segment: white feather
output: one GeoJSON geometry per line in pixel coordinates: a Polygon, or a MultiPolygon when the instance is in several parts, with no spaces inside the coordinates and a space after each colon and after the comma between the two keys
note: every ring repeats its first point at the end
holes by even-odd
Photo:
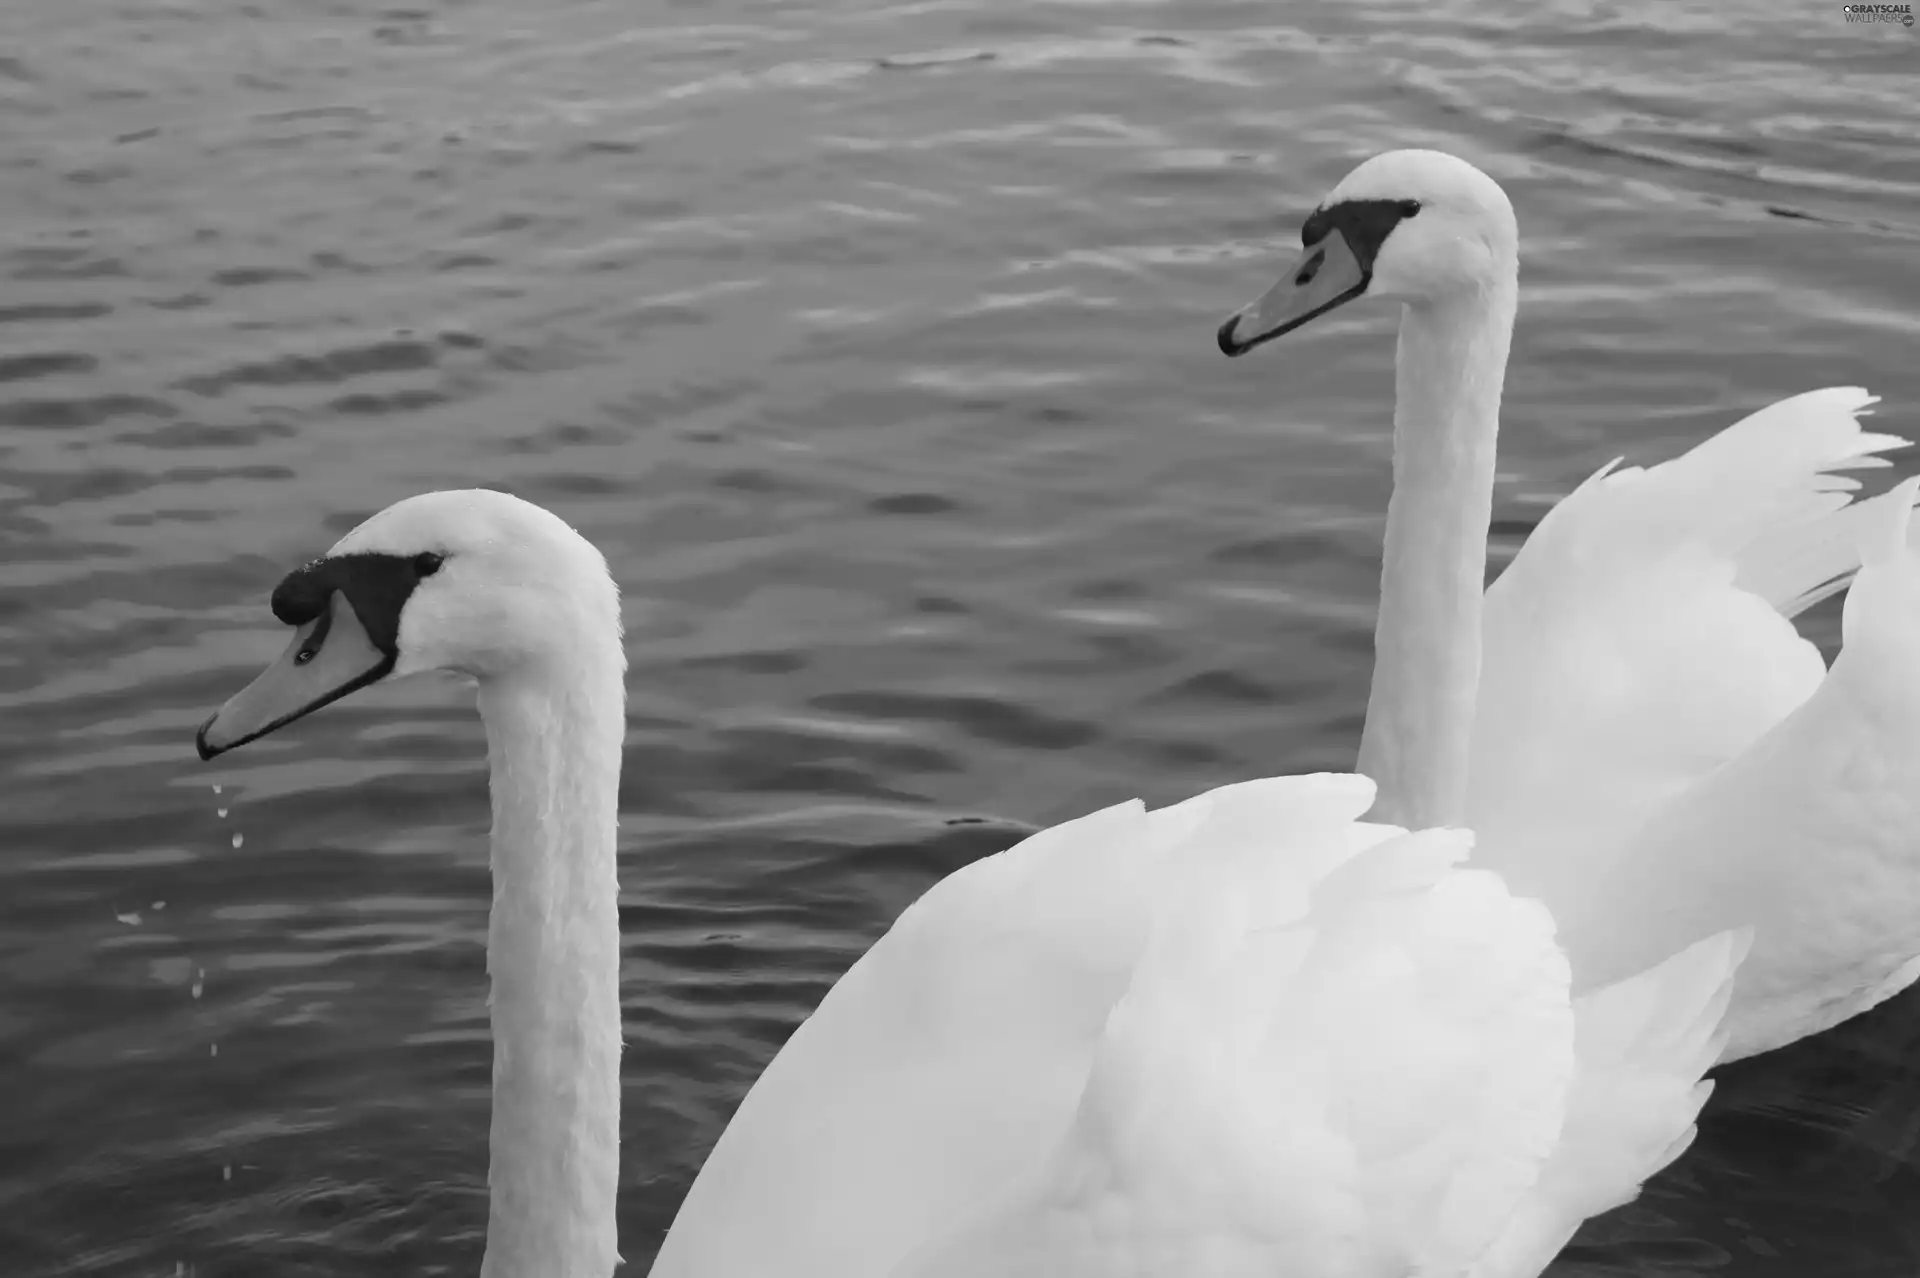
{"type": "Polygon", "coordinates": [[[1709,932],[1753,924],[1760,933],[1730,1013],[1729,1060],[1792,1041],[1873,1005],[1913,979],[1920,937],[1920,715],[1920,647],[1912,602],[1920,581],[1907,540],[1916,480],[1861,503],[1833,485],[1834,472],[1879,460],[1873,454],[1905,441],[1861,430],[1856,419],[1873,398],[1853,387],[1799,395],[1761,410],[1672,462],[1590,479],[1552,511],[1488,595],[1468,813],[1481,837],[1479,859],[1555,909],[1580,987],[1613,980],[1709,932]],[[1840,658],[1831,673],[1787,616],[1851,582],[1840,658]]]}
{"type": "Polygon", "coordinates": [[[1550,917],[1485,871],[1461,867],[1471,839],[1462,831],[1405,832],[1357,820],[1374,796],[1364,777],[1328,775],[1244,782],[1155,813],[1127,803],[1041,833],[934,886],[842,979],[755,1085],[689,1193],[653,1271],[657,1278],[741,1278],[775,1272],[802,1278],[1235,1278],[1296,1270],[1326,1277],[1457,1272],[1487,1254],[1523,1215],[1570,1234],[1588,1204],[1624,1201],[1685,1137],[1698,1104],[1689,1104],[1737,948],[1703,946],[1588,1013],[1576,1012],[1550,917]],[[1562,1133],[1572,1104],[1590,1115],[1569,1152],[1562,1133]]]}
{"type": "Polygon", "coordinates": [[[1221,330],[1230,353],[1325,309],[1329,286],[1405,301],[1376,675],[1360,759],[1381,786],[1377,809],[1425,826],[1471,825],[1480,837],[1470,869],[1464,832],[1362,823],[1374,791],[1358,776],[1283,778],[1227,787],[1156,813],[1128,803],[1046,831],[935,886],[851,969],[753,1087],[690,1192],[652,1272],[663,1278],[1266,1278],[1531,1278],[1588,1216],[1626,1201],[1690,1142],[1709,1064],[1818,1030],[1899,988],[1920,970],[1920,568],[1909,545],[1917,481],[1856,505],[1854,476],[1900,440],[1861,429],[1865,391],[1831,388],[1772,404],[1664,466],[1602,469],[1551,512],[1498,583],[1481,592],[1501,385],[1517,300],[1517,229],[1505,193],[1469,164],[1434,152],[1394,152],[1366,161],[1327,200],[1365,202],[1363,240],[1385,208],[1400,216],[1362,274],[1356,256],[1309,246],[1305,265],[1221,330]],[[1830,673],[1789,618],[1850,580],[1843,652],[1830,673]]]}

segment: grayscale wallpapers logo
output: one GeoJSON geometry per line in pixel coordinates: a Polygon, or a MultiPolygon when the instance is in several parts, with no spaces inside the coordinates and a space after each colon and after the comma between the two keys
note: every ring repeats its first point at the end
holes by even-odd
{"type": "Polygon", "coordinates": [[[1911,3],[1874,3],[1869,4],[1847,4],[1842,6],[1846,22],[1851,23],[1896,23],[1909,27],[1915,25],[1911,3]]]}

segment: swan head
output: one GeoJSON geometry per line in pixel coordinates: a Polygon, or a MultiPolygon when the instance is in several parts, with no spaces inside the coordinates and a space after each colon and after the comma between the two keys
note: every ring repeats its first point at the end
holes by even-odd
{"type": "Polygon", "coordinates": [[[1228,356],[1237,356],[1297,328],[1360,296],[1384,297],[1416,305],[1435,304],[1512,279],[1517,268],[1518,229],[1510,201],[1496,182],[1465,160],[1434,150],[1397,150],[1373,156],[1348,174],[1303,223],[1301,256],[1266,294],[1228,319],[1218,331],[1218,345],[1228,356]]]}
{"type": "Polygon", "coordinates": [[[361,523],[323,556],[289,573],[272,592],[271,610],[296,632],[281,657],[202,725],[195,740],[202,760],[242,745],[373,683],[431,671],[462,673],[483,683],[598,658],[624,664],[617,589],[598,550],[552,512],[510,495],[488,490],[430,492],[400,501],[361,523]]]}

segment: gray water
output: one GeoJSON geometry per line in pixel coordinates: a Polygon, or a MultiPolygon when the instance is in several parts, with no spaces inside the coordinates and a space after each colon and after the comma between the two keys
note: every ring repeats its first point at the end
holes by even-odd
{"type": "MultiPolygon", "coordinates": [[[[1919,432],[1920,33],[1844,23],[1838,3],[1546,5],[982,0],[420,0],[405,10],[359,0],[16,0],[0,9],[0,1155],[0,1274],[137,1276],[472,1274],[481,1252],[487,1118],[484,744],[467,694],[428,684],[361,695],[212,766],[193,757],[193,727],[281,646],[265,597],[279,576],[376,508],[423,488],[498,485],[554,508],[606,549],[629,600],[632,713],[621,814],[626,1017],[623,1250],[642,1274],[695,1170],[752,1078],[843,969],[928,883],[1032,829],[1135,794],[1158,803],[1249,775],[1349,765],[1363,707],[1387,465],[1392,315],[1360,307],[1234,364],[1213,350],[1213,327],[1280,270],[1304,213],[1361,156],[1393,146],[1442,146],[1481,164],[1508,188],[1523,220],[1525,296],[1505,414],[1495,564],[1555,499],[1613,455],[1656,461],[1779,395],[1859,382],[1887,396],[1878,427],[1919,432]]],[[[1589,1226],[1556,1275],[1911,1276],[1920,1265],[1920,997],[1908,996],[1817,1041],[1726,1071],[1694,1152],[1633,1206],[1589,1226]]]]}

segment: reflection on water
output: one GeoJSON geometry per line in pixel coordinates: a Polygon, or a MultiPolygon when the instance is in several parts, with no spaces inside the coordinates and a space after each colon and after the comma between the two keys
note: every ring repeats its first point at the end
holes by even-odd
{"type": "MultiPolygon", "coordinates": [[[[1677,12],[1668,6],[1344,4],[1294,19],[1256,2],[718,1],[637,9],[607,0],[141,4],[79,0],[0,13],[0,713],[0,983],[0,1261],[9,1275],[467,1274],[476,1268],[484,1217],[486,805],[481,731],[464,694],[428,684],[367,695],[209,768],[192,758],[192,727],[281,643],[263,603],[277,577],[376,508],[423,487],[498,484],[558,509],[608,551],[630,602],[633,710],[622,809],[627,1018],[624,1253],[641,1273],[703,1154],[766,1059],[856,954],[925,884],[1030,829],[1136,793],[1163,802],[1237,777],[1349,763],[1364,693],[1386,460],[1391,342],[1384,312],[1343,314],[1300,345],[1230,366],[1211,349],[1213,325],[1273,268],[1304,211],[1362,154],[1398,144],[1452,148],[1500,177],[1522,211],[1526,292],[1507,409],[1496,560],[1570,484],[1618,452],[1654,460],[1770,398],[1823,384],[1863,382],[1888,396],[1880,425],[1915,432],[1920,146],[1911,31],[1845,25],[1836,4],[1677,12]]],[[[1589,1227],[1556,1274],[1910,1275],[1920,1261],[1920,1001],[1908,997],[1815,1043],[1727,1070],[1695,1151],[1634,1206],[1589,1227]]]]}

